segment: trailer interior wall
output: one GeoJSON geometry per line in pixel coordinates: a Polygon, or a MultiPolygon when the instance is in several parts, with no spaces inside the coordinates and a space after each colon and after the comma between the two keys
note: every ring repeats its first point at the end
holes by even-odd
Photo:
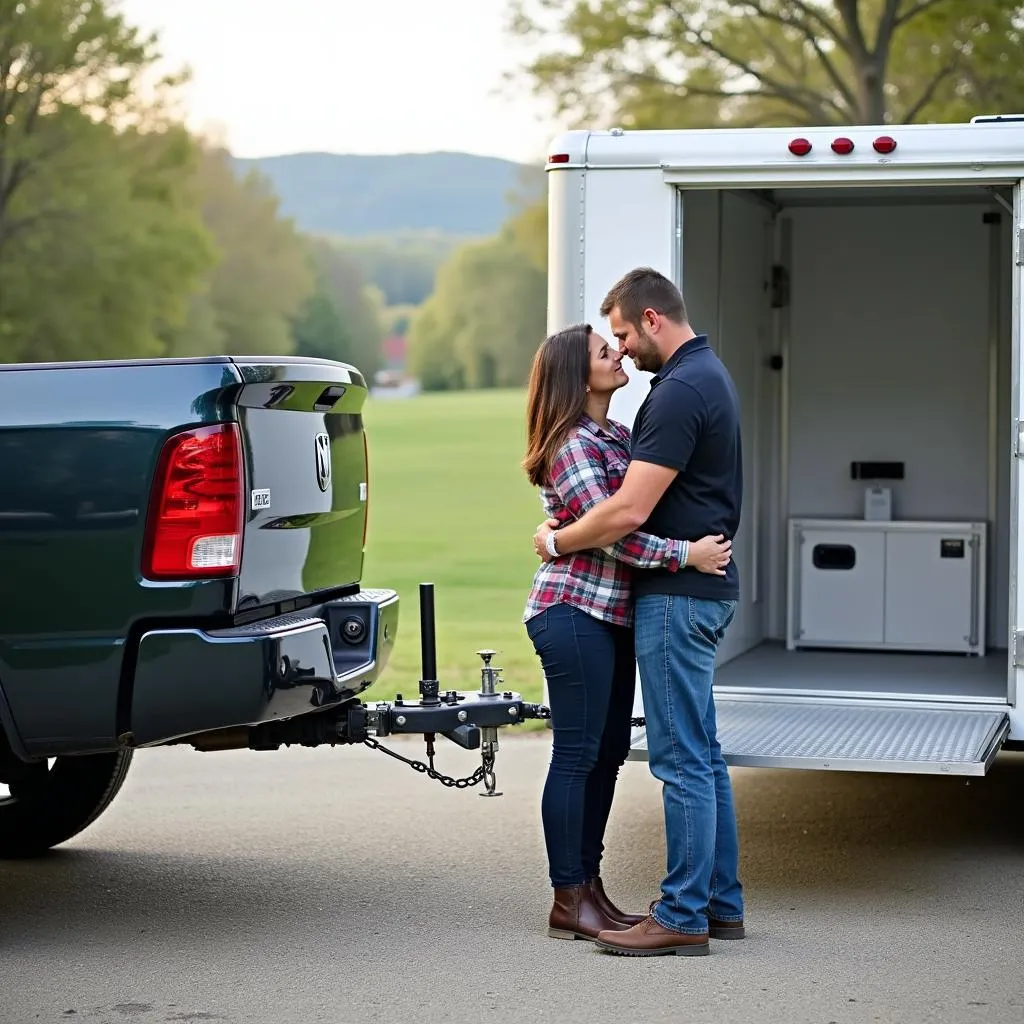
{"type": "Polygon", "coordinates": [[[708,332],[735,379],[742,401],[745,469],[744,520],[735,544],[744,591],[739,611],[720,654],[722,665],[767,641],[782,641],[786,628],[787,521],[791,516],[863,519],[865,483],[850,479],[851,460],[903,461],[906,479],[891,481],[894,519],[987,521],[987,643],[1002,650],[1002,699],[1006,696],[1010,530],[1009,469],[1012,457],[1011,362],[1011,218],[985,188],[966,188],[926,188],[778,190],[770,193],[693,189],[682,194],[680,275],[694,328],[708,332]],[[781,308],[773,308],[772,265],[788,270],[789,298],[781,308]]]}

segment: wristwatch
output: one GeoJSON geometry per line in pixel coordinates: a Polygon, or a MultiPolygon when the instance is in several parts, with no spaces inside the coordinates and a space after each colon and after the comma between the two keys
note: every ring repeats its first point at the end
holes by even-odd
{"type": "Polygon", "coordinates": [[[551,531],[547,536],[545,546],[548,554],[553,558],[559,557],[559,553],[557,550],[555,543],[555,531],[551,531]]]}

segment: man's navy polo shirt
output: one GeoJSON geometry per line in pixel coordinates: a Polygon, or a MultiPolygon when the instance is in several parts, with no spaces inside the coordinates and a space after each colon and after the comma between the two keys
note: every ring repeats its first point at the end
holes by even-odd
{"type": "MultiPolygon", "coordinates": [[[[636,416],[632,433],[631,459],[673,468],[679,471],[641,529],[657,536],[694,541],[711,533],[734,539],[740,520],[743,482],[739,401],[736,388],[726,368],[710,347],[706,335],[699,335],[682,345],[651,380],[650,390],[636,416]]],[[[664,569],[636,570],[633,574],[634,593],[638,597],[648,594],[672,594],[706,599],[738,600],[739,581],[734,552],[725,576],[714,576],[688,567],[674,573],[664,569]]]]}

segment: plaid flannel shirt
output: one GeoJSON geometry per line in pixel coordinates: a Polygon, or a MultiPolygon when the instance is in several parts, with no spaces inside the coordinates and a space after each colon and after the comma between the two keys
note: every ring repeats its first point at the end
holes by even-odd
{"type": "MultiPolygon", "coordinates": [[[[632,626],[631,570],[663,567],[675,572],[686,557],[685,541],[661,538],[642,532],[632,532],[606,548],[579,551],[541,564],[536,573],[524,614],[524,622],[549,607],[566,602],[604,621],[623,626],[632,626]]],[[[611,420],[608,432],[585,414],[573,433],[558,451],[551,468],[551,481],[539,490],[545,515],[565,523],[581,517],[588,509],[616,492],[622,483],[630,458],[630,433],[626,426],[611,420]]]]}

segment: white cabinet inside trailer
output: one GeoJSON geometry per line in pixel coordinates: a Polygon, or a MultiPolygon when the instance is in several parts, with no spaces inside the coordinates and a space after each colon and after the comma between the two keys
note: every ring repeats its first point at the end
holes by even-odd
{"type": "Polygon", "coordinates": [[[883,647],[885,630],[884,605],[886,538],[882,531],[850,529],[842,523],[793,520],[791,526],[790,540],[792,557],[788,646],[832,646],[883,647]]]}
{"type": "MultiPolygon", "coordinates": [[[[1024,595],[1015,581],[1024,567],[1017,508],[1023,490],[1018,455],[1022,411],[1020,344],[1024,126],[902,128],[894,156],[876,159],[869,128],[843,129],[856,141],[856,156],[845,161],[830,148],[833,129],[808,129],[813,151],[803,162],[786,151],[786,134],[775,130],[580,133],[565,138],[566,161],[550,167],[551,231],[564,255],[551,267],[550,328],[583,320],[603,328],[599,306],[612,282],[634,266],[651,265],[681,285],[694,329],[707,335],[735,381],[741,403],[744,469],[743,516],[733,547],[741,583],[740,606],[719,650],[715,687],[722,747],[730,763],[983,774],[1007,735],[1024,742],[1017,680],[1024,658],[1024,595]],[[866,490],[885,487],[890,500],[877,518],[866,518],[866,490]],[[896,465],[901,471],[874,479],[853,467],[896,465]]],[[[646,393],[648,376],[630,367],[631,384],[613,398],[612,415],[629,424],[646,393]]],[[[633,756],[644,756],[641,732],[633,756]]]]}
{"type": "Polygon", "coordinates": [[[787,649],[826,647],[983,655],[985,647],[985,603],[986,525],[982,523],[792,519],[788,539],[789,555],[787,649]]]}

